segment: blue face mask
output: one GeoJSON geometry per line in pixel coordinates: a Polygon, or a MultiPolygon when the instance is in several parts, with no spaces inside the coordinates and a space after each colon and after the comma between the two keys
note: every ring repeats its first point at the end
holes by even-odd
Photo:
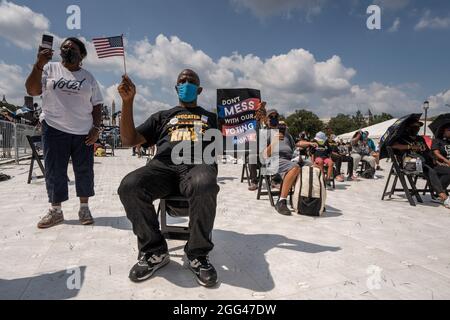
{"type": "Polygon", "coordinates": [[[178,85],[178,94],[180,101],[187,103],[191,103],[197,100],[198,94],[198,86],[194,84],[187,82],[178,85]]]}
{"type": "Polygon", "coordinates": [[[275,118],[270,118],[270,121],[269,122],[271,127],[278,127],[279,123],[279,119],[275,118]]]}

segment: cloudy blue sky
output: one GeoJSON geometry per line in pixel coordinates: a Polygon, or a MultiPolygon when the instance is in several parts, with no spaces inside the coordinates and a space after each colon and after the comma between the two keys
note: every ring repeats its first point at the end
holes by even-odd
{"type": "Polygon", "coordinates": [[[433,114],[445,111],[445,104],[450,103],[450,2],[446,0],[277,0],[227,0],[217,1],[195,0],[185,2],[170,0],[156,1],[129,0],[125,2],[112,0],[81,1],[9,1],[1,0],[0,5],[0,95],[4,93],[11,102],[22,103],[24,78],[30,70],[42,33],[51,33],[60,41],[68,36],[79,36],[88,42],[89,56],[84,66],[94,74],[101,84],[107,104],[118,97],[116,87],[123,69],[121,58],[98,60],[90,42],[93,37],[124,34],[127,41],[127,59],[130,76],[137,82],[139,91],[136,108],[136,121],[141,122],[153,112],[169,107],[177,102],[173,87],[178,72],[188,66],[199,72],[206,90],[199,102],[207,108],[214,108],[217,88],[246,87],[261,89],[265,100],[286,114],[300,108],[307,108],[326,118],[341,112],[352,113],[358,109],[364,112],[388,112],[398,116],[406,113],[419,111],[424,100],[430,99],[433,114]],[[367,30],[367,8],[371,4],[378,4],[382,10],[382,30],[367,30]],[[68,30],[66,8],[74,3],[81,8],[81,30],[68,30]]]}

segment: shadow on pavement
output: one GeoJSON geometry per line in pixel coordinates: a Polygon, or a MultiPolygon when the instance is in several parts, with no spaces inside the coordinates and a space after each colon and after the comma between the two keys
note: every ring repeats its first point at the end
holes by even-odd
{"type": "Polygon", "coordinates": [[[75,298],[78,294],[84,282],[86,266],[83,266],[76,269],[66,270],[30,277],[10,280],[0,279],[0,300],[15,300],[19,299],[24,300],[61,300],[75,298]]]}

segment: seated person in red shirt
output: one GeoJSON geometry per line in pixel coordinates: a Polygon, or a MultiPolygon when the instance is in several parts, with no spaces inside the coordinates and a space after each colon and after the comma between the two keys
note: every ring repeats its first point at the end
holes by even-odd
{"type": "Polygon", "coordinates": [[[333,174],[333,169],[334,163],[331,157],[331,149],[327,140],[326,134],[322,132],[318,132],[313,142],[315,142],[318,146],[312,150],[313,162],[321,169],[325,176],[325,181],[327,185],[328,185],[331,178],[333,174]],[[328,169],[326,174],[324,168],[326,165],[328,169]]]}

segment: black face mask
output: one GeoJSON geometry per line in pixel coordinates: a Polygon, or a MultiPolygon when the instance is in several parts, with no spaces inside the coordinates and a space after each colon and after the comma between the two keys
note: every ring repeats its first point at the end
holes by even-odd
{"type": "Polygon", "coordinates": [[[412,137],[413,137],[417,136],[420,131],[420,128],[414,127],[410,127],[408,130],[408,134],[412,137]]]}
{"type": "Polygon", "coordinates": [[[279,123],[279,119],[274,117],[273,118],[269,118],[269,122],[270,126],[276,128],[274,127],[278,127],[279,123]]]}
{"type": "Polygon", "coordinates": [[[61,49],[61,56],[64,62],[66,62],[69,64],[78,64],[81,62],[81,58],[80,54],[71,48],[67,48],[69,49],[61,49]]]}

